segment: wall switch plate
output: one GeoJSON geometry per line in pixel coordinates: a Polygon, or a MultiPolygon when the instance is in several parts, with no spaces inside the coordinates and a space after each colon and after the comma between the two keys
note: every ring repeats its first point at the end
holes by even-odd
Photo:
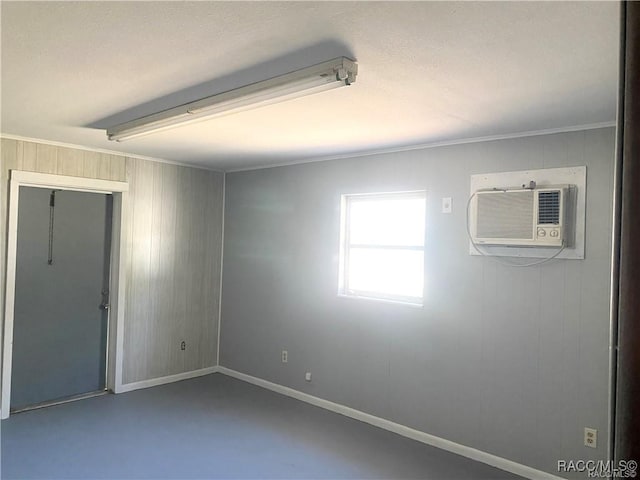
{"type": "Polygon", "coordinates": [[[442,213],[448,214],[452,212],[452,198],[450,197],[443,197],[442,200],[442,213]]]}
{"type": "Polygon", "coordinates": [[[288,351],[286,350],[282,350],[282,352],[281,359],[282,363],[288,363],[288,351]]]}
{"type": "Polygon", "coordinates": [[[584,445],[591,448],[597,448],[597,430],[595,429],[585,427],[584,430],[584,445]]]}
{"type": "Polygon", "coordinates": [[[310,382],[311,382],[312,377],[311,372],[306,372],[305,375],[305,381],[310,382]]]}

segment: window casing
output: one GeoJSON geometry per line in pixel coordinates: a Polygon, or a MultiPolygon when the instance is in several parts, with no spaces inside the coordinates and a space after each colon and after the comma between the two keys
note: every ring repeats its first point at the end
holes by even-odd
{"type": "Polygon", "coordinates": [[[342,196],[339,295],[405,303],[415,305],[422,305],[424,296],[424,256],[426,193],[423,191],[370,194],[354,194],[342,196]]]}

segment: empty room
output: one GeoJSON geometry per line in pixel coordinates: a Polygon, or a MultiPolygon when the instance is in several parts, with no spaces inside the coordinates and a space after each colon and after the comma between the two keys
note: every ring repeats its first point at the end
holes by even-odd
{"type": "Polygon", "coordinates": [[[640,4],[612,2],[158,1],[1,1],[0,243],[1,479],[551,479],[634,478],[640,458],[640,294],[640,219],[640,122],[640,4]]]}

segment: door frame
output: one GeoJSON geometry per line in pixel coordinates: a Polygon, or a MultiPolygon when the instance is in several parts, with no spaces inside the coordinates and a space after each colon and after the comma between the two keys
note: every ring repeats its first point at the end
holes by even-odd
{"type": "Polygon", "coordinates": [[[112,228],[109,291],[111,307],[108,318],[106,388],[117,394],[122,390],[122,380],[126,279],[127,238],[126,231],[128,208],[128,183],[124,182],[11,170],[8,212],[6,276],[5,289],[4,331],[2,344],[1,419],[9,418],[10,410],[15,292],[19,191],[20,186],[108,194],[113,194],[112,228]]]}

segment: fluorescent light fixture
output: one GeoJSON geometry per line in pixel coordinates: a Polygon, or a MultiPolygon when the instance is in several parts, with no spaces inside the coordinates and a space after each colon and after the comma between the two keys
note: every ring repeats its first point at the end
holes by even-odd
{"type": "Polygon", "coordinates": [[[341,57],[302,69],[211,96],[108,128],[107,135],[109,140],[122,141],[165,130],[187,124],[257,108],[352,84],[356,81],[357,63],[345,57],[341,57]]]}

